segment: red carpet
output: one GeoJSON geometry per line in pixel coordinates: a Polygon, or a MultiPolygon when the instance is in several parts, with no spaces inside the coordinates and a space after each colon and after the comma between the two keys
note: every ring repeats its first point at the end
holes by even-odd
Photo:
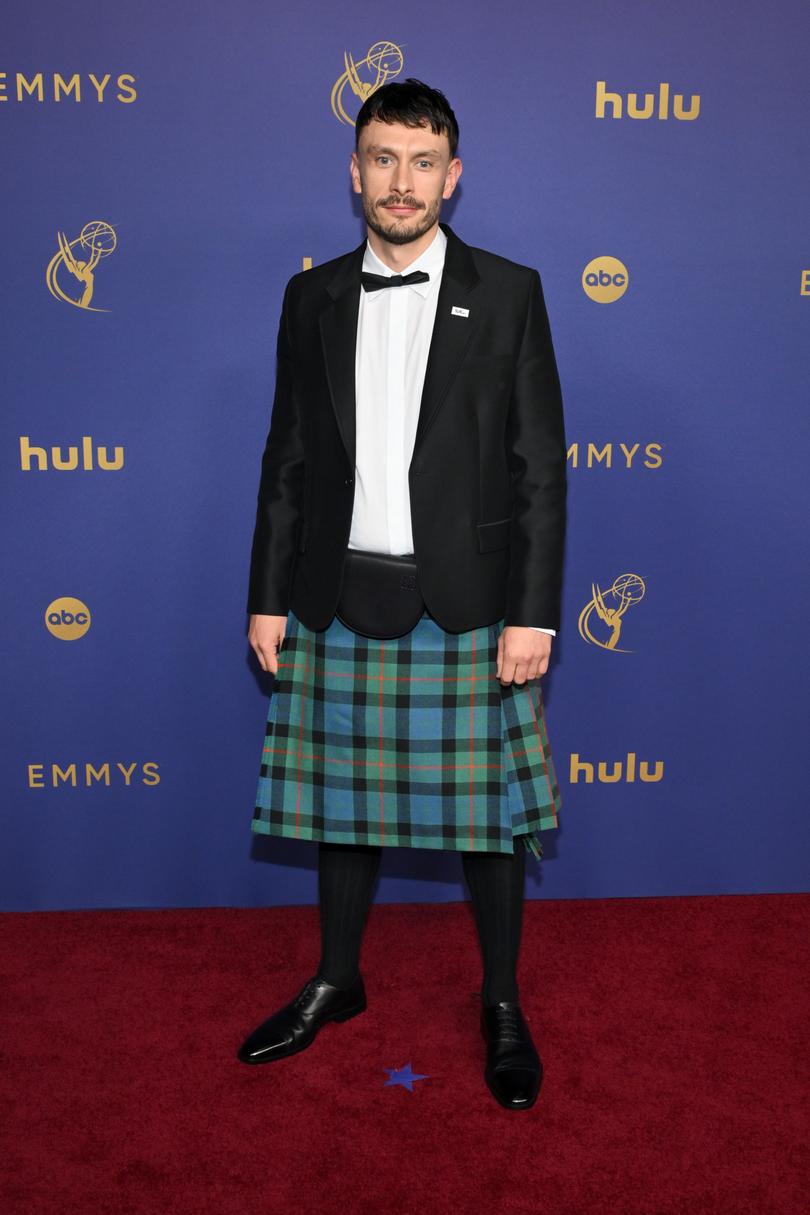
{"type": "Polygon", "coordinates": [[[539,1100],[531,1111],[509,1112],[496,1104],[482,1081],[483,1045],[477,1024],[478,949],[468,905],[374,905],[366,931],[363,962],[370,1009],[344,1025],[327,1025],[310,1049],[287,1060],[249,1069],[233,1056],[248,1030],[296,992],[318,961],[318,908],[8,914],[2,917],[2,1215],[249,1215],[412,1212],[541,1212],[545,1215],[802,1215],[810,1208],[808,1134],[808,954],[810,895],[527,902],[520,975],[522,1002],[547,1071],[539,1100]],[[387,1071],[408,1064],[429,1078],[386,1087],[387,1071]]]}

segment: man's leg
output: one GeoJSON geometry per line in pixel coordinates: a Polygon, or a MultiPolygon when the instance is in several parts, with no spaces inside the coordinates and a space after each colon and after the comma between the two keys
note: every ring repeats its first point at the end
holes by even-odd
{"type": "Polygon", "coordinates": [[[501,1001],[518,1002],[517,966],[521,934],[524,893],[526,850],[521,837],[515,837],[513,854],[490,852],[462,852],[463,869],[470,892],[482,953],[484,974],[481,994],[484,1005],[493,1005],[501,1001]]]}
{"type": "Polygon", "coordinates": [[[325,1022],[344,1022],[366,1009],[365,984],[359,969],[359,956],[364,925],[383,847],[320,842],[318,860],[322,947],[318,971],[304,985],[299,994],[264,1021],[245,1040],[237,1053],[240,1060],[248,1064],[264,1063],[285,1057],[308,1047],[325,1022]]]}
{"type": "Polygon", "coordinates": [[[381,862],[382,846],[319,842],[318,862],[321,939],[321,958],[317,973],[330,984],[342,988],[349,987],[357,978],[362,937],[373,888],[381,862]]]}
{"type": "Polygon", "coordinates": [[[521,933],[525,875],[526,850],[522,838],[515,837],[513,854],[462,852],[464,871],[471,893],[483,958],[484,978],[481,993],[481,1027],[486,1043],[486,1064],[484,1073],[487,1085],[500,1104],[511,1109],[529,1109],[535,1102],[541,1085],[543,1069],[527,1023],[520,1007],[516,974],[521,933]]]}

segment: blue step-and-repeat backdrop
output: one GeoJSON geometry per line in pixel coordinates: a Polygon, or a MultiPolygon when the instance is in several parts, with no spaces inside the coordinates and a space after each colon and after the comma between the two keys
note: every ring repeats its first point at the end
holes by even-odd
{"type": "MultiPolygon", "coordinates": [[[[3,171],[2,539],[4,667],[2,906],[6,910],[309,903],[317,900],[316,846],[250,832],[272,677],[261,674],[246,641],[247,574],[260,464],[272,404],[276,329],[284,284],[291,274],[357,246],[365,232],[347,170],[361,98],[385,80],[415,76],[445,91],[459,118],[464,177],[442,216],[465,241],[539,268],[544,285],[564,393],[569,454],[569,530],[562,625],[544,683],[549,728],[563,799],[559,830],[543,833],[544,861],[529,864],[527,896],[549,898],[797,891],[808,889],[808,802],[802,758],[807,730],[807,567],[810,286],[808,114],[810,11],[803,0],[662,4],[641,0],[552,4],[417,1],[385,16],[360,3],[270,5],[254,0],[120,4],[8,1],[0,18],[0,123],[3,171]]],[[[378,901],[463,898],[459,855],[428,850],[386,849],[378,901]]]]}

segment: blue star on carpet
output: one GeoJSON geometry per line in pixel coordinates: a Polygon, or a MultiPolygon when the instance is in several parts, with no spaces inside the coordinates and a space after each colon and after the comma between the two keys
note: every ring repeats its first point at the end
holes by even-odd
{"type": "Polygon", "coordinates": [[[389,1074],[389,1078],[384,1082],[384,1086],[395,1085],[401,1085],[407,1088],[409,1092],[413,1092],[413,1081],[418,1079],[429,1078],[429,1076],[413,1073],[410,1061],[404,1067],[397,1069],[384,1068],[389,1074]]]}

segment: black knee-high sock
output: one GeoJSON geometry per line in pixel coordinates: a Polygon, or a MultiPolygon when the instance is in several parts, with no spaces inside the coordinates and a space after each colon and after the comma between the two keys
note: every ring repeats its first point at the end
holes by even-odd
{"type": "Polygon", "coordinates": [[[521,934],[524,891],[526,850],[521,837],[514,837],[514,854],[487,852],[462,852],[463,869],[470,891],[482,953],[484,973],[481,995],[485,1004],[492,1005],[500,1001],[520,1002],[516,973],[521,934]]]}
{"type": "Polygon", "coordinates": [[[380,865],[382,846],[329,843],[321,841],[319,845],[318,861],[321,940],[321,957],[317,973],[333,986],[349,987],[358,974],[361,942],[374,882],[380,865]]]}

